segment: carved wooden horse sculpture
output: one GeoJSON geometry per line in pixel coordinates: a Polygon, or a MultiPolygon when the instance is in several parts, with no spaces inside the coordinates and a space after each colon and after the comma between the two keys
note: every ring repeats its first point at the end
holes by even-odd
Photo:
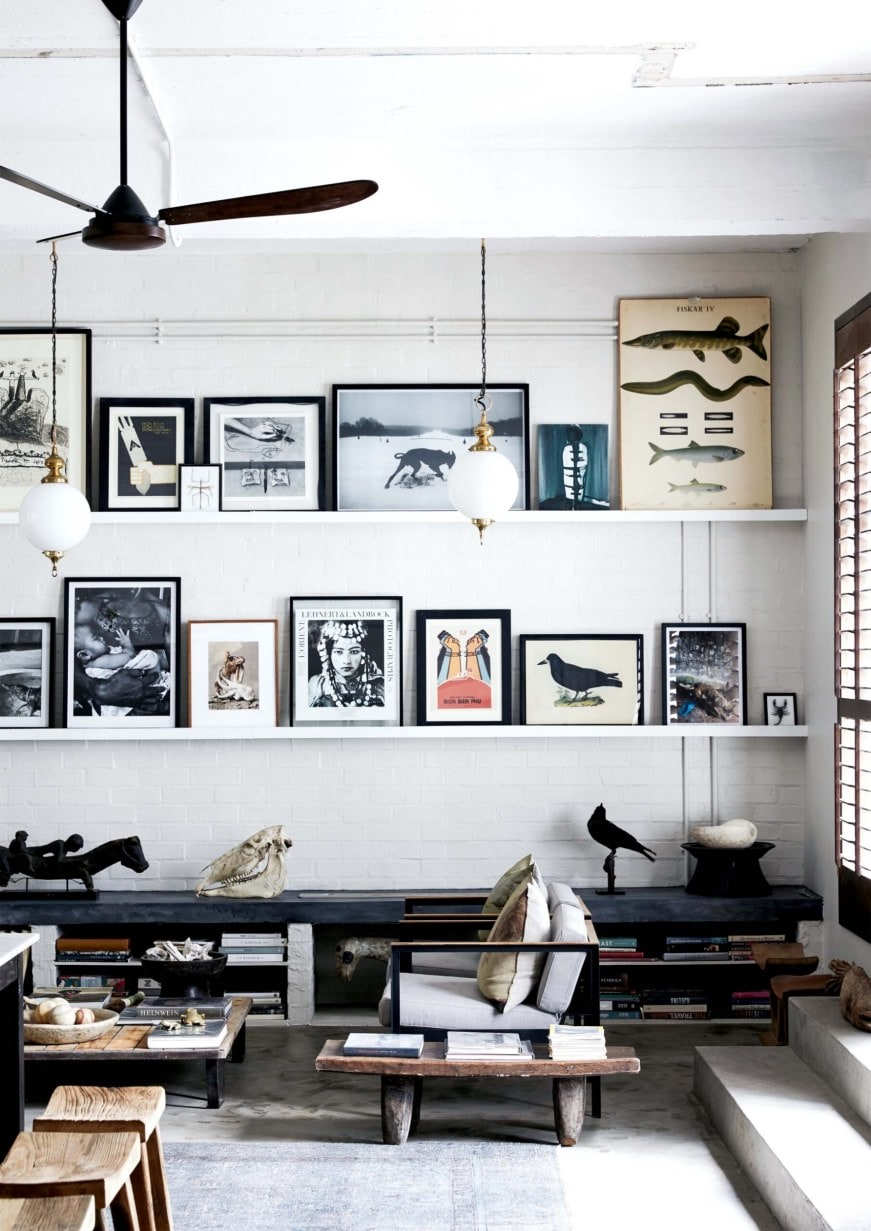
{"type": "Polygon", "coordinates": [[[26,848],[26,835],[20,831],[11,847],[0,847],[0,886],[7,885],[12,875],[21,875],[41,880],[47,879],[82,880],[87,890],[93,890],[93,875],[116,863],[137,873],[143,873],[149,865],[144,855],[138,836],[111,840],[80,854],[69,855],[69,850],[78,847],[72,840],[80,838],[75,834],[64,843],[51,843],[35,848],[26,848]]]}

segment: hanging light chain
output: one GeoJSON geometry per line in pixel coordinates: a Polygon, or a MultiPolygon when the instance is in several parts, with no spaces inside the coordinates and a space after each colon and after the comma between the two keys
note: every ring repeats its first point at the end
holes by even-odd
{"type": "Polygon", "coordinates": [[[486,276],[486,248],[485,239],[481,238],[481,353],[482,373],[480,399],[484,399],[486,395],[486,276]]]}
{"type": "Polygon", "coordinates": [[[57,412],[56,401],[57,367],[56,359],[57,343],[57,331],[56,327],[57,315],[57,284],[58,262],[56,244],[53,240],[51,250],[52,275],[51,280],[51,408],[52,414],[51,437],[52,448],[56,451],[57,441],[57,412]]]}

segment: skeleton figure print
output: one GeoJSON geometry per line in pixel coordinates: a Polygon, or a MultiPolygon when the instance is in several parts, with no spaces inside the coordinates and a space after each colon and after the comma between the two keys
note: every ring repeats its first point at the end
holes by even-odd
{"type": "Polygon", "coordinates": [[[383,672],[367,648],[370,633],[369,622],[362,620],[329,620],[321,624],[316,646],[321,671],[309,677],[308,704],[312,708],[335,707],[383,707],[385,703],[385,684],[383,672]]]}

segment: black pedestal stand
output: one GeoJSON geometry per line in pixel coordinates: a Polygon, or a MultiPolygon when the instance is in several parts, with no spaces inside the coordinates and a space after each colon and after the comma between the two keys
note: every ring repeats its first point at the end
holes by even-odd
{"type": "Polygon", "coordinates": [[[603,870],[607,873],[608,884],[606,889],[597,889],[596,893],[600,895],[623,895],[626,891],[615,889],[615,857],[616,851],[612,850],[607,857],[603,865],[603,870]]]}

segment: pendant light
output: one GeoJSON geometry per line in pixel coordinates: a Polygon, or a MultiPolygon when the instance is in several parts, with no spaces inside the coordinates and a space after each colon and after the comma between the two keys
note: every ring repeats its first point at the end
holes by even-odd
{"type": "Polygon", "coordinates": [[[481,390],[474,400],[482,416],[473,431],[477,439],[467,452],[457,459],[450,471],[448,479],[448,497],[455,508],[470,519],[477,528],[482,546],[484,530],[500,515],[510,509],[516,498],[519,482],[517,472],[509,459],[497,451],[491,440],[493,429],[486,416],[492,405],[492,398],[486,393],[486,244],[482,237],[481,244],[481,361],[482,367],[481,390]]]}
{"type": "Polygon", "coordinates": [[[52,562],[52,577],[58,576],[57,564],[67,550],[81,542],[89,531],[91,511],[85,496],[67,481],[64,461],[57,449],[57,376],[56,352],[57,348],[57,259],[56,244],[52,242],[51,324],[51,450],[45,461],[47,473],[24,497],[19,510],[19,524],[26,538],[52,562]]]}

